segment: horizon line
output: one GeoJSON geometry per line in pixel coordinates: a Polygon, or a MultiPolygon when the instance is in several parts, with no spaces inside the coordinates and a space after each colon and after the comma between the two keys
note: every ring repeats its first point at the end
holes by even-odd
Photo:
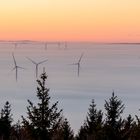
{"type": "Polygon", "coordinates": [[[20,39],[16,40],[0,40],[0,44],[1,42],[5,42],[10,43],[8,42],[13,43],[14,43],[18,42],[16,43],[20,42],[18,43],[25,42],[29,42],[44,43],[48,43],[46,42],[51,43],[61,43],[59,42],[65,43],[63,42],[71,43],[69,42],[74,43],[87,43],[102,44],[140,44],[140,42],[125,42],[127,41],[118,42],[120,41],[116,42],[117,41],[111,42],[105,42],[99,41],[101,42],[91,41],[77,41],[79,40],[75,41],[61,40],[53,40],[55,41],[47,40],[32,40],[28,39],[30,40],[26,39],[20,39]]]}

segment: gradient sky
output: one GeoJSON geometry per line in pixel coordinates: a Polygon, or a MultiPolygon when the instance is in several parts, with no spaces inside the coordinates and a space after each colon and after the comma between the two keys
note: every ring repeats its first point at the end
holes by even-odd
{"type": "Polygon", "coordinates": [[[72,41],[84,41],[107,42],[140,42],[140,0],[0,0],[0,39],[13,40],[25,39],[38,40],[49,40],[53,41],[60,40],[65,41],[63,40],[72,41]]]}

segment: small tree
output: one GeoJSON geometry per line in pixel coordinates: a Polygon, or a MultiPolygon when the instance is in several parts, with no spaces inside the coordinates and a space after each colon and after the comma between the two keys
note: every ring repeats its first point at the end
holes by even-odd
{"type": "Polygon", "coordinates": [[[102,124],[102,122],[103,114],[101,110],[98,111],[96,108],[96,103],[95,105],[94,99],[93,99],[90,105],[88,114],[86,120],[86,126],[89,132],[89,133],[93,133],[92,132],[97,130],[101,128],[102,124]]]}
{"type": "Polygon", "coordinates": [[[86,139],[84,138],[88,139],[97,140],[101,139],[102,135],[103,136],[102,132],[103,120],[102,122],[103,114],[101,110],[97,110],[96,107],[96,103],[95,105],[94,99],[93,99],[90,105],[89,110],[87,114],[87,116],[83,126],[81,128],[79,134],[80,139],[86,139]],[[82,137],[83,136],[83,138],[82,137]]]}
{"type": "Polygon", "coordinates": [[[39,100],[38,104],[36,106],[29,100],[28,99],[29,106],[27,107],[27,111],[28,119],[25,119],[23,116],[23,123],[30,135],[31,133],[33,138],[34,136],[34,139],[41,140],[50,140],[52,135],[54,131],[59,125],[61,118],[61,114],[62,110],[58,111],[57,104],[58,106],[58,102],[54,103],[51,107],[50,105],[50,101],[49,90],[50,89],[46,88],[46,80],[47,78],[46,73],[43,73],[40,78],[41,78],[41,80],[37,80],[38,85],[37,90],[37,96],[39,100]]]}
{"type": "MultiPolygon", "coordinates": [[[[22,125],[19,120],[17,123],[12,126],[11,134],[10,139],[11,140],[28,140],[28,136],[26,132],[26,130],[22,125]]],[[[30,140],[31,140],[31,139],[30,138],[30,140]]]]}
{"type": "Polygon", "coordinates": [[[85,127],[85,123],[83,126],[81,126],[79,131],[76,137],[76,140],[87,140],[87,131],[85,127]]]}
{"type": "Polygon", "coordinates": [[[61,125],[62,125],[61,128],[62,126],[61,130],[62,128],[62,140],[73,140],[74,139],[74,135],[73,130],[72,131],[69,123],[67,119],[64,119],[61,125]]]}
{"type": "Polygon", "coordinates": [[[123,140],[127,140],[131,138],[133,134],[132,131],[133,130],[135,125],[134,121],[134,117],[133,119],[131,115],[129,115],[124,121],[124,127],[122,132],[122,136],[123,140]]]}
{"type": "Polygon", "coordinates": [[[118,99],[117,95],[116,97],[113,91],[112,96],[109,100],[110,101],[106,101],[105,99],[105,105],[104,105],[106,112],[106,118],[105,127],[105,131],[107,135],[107,140],[120,140],[121,138],[120,134],[122,133],[120,133],[122,126],[123,128],[123,122],[121,116],[122,112],[123,114],[124,108],[124,104],[122,104],[122,101],[118,99]]]}
{"type": "Polygon", "coordinates": [[[67,119],[65,117],[65,120],[63,116],[62,118],[59,126],[57,129],[56,131],[55,129],[55,134],[53,135],[52,140],[74,140],[74,133],[70,126],[70,125],[67,119]]]}
{"type": "Polygon", "coordinates": [[[131,124],[131,132],[130,137],[129,135],[130,140],[139,140],[140,138],[140,118],[136,115],[135,114],[136,120],[136,122],[135,120],[132,126],[131,124]]]}
{"type": "Polygon", "coordinates": [[[11,110],[11,106],[8,101],[7,101],[4,106],[5,107],[1,110],[0,123],[0,135],[1,139],[8,140],[10,136],[11,128],[11,123],[13,119],[12,118],[11,110]]]}

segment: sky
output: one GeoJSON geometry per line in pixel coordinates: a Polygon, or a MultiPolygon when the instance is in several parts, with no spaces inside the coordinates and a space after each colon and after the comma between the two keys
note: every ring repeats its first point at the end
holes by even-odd
{"type": "Polygon", "coordinates": [[[140,0],[0,0],[0,40],[36,40],[59,41],[57,40],[66,41],[82,41],[105,42],[140,42],[140,0]]]}

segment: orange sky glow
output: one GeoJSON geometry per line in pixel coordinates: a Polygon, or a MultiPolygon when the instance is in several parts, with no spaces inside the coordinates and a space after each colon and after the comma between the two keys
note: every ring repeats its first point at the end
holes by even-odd
{"type": "Polygon", "coordinates": [[[42,40],[55,41],[59,40],[64,41],[83,41],[106,42],[140,42],[140,0],[4,0],[0,2],[0,40],[20,40],[24,39],[31,40],[42,40]]]}

